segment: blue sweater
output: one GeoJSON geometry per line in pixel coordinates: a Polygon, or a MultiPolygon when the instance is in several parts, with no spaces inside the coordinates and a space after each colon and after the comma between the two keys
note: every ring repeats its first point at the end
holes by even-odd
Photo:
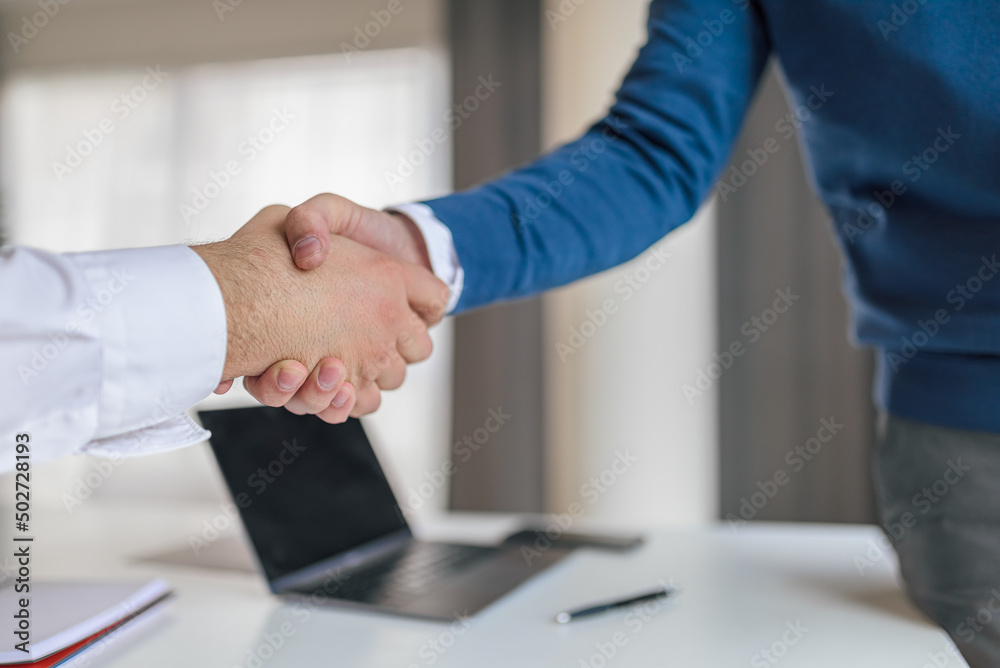
{"type": "Polygon", "coordinates": [[[473,190],[427,202],[452,232],[466,279],[459,310],[531,294],[598,272],[631,258],[686,221],[709,194],[743,186],[739,171],[753,172],[752,155],[738,157],[737,170],[722,173],[769,53],[779,56],[796,116],[778,122],[770,150],[800,132],[813,185],[830,210],[846,260],[845,287],[853,307],[853,328],[857,341],[880,351],[876,395],[880,406],[899,416],[952,427],[1000,433],[1000,129],[1000,3],[995,0],[654,0],[650,7],[649,38],[623,84],[608,115],[577,140],[528,165],[473,190]]]}

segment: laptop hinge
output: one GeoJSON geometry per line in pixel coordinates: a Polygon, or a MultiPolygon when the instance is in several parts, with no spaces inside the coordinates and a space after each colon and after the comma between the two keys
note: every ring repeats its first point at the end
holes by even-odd
{"type": "Polygon", "coordinates": [[[398,531],[355,548],[280,577],[269,583],[272,591],[278,593],[318,580],[328,575],[343,573],[372,560],[397,550],[414,539],[408,526],[398,531]]]}

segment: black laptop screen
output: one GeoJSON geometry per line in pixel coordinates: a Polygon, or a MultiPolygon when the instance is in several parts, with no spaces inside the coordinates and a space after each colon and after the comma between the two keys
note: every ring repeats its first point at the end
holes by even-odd
{"type": "Polygon", "coordinates": [[[313,416],[297,416],[283,409],[257,407],[251,408],[199,412],[203,425],[212,432],[211,444],[218,463],[269,580],[273,580],[406,527],[394,496],[359,421],[352,419],[342,425],[330,425],[313,416]]]}

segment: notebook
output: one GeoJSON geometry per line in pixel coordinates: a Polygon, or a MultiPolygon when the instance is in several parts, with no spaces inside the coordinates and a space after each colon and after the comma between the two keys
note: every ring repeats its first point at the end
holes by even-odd
{"type": "Polygon", "coordinates": [[[30,592],[26,594],[16,592],[12,586],[0,591],[0,615],[9,621],[18,607],[18,599],[25,597],[29,598],[30,624],[29,653],[14,648],[15,639],[7,641],[0,649],[0,665],[34,662],[71,647],[122,622],[170,594],[170,589],[165,581],[158,579],[143,583],[127,583],[36,582],[30,584],[30,592]]]}

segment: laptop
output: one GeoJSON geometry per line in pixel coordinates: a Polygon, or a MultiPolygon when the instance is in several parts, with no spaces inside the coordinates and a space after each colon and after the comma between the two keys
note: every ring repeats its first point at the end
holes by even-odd
{"type": "Polygon", "coordinates": [[[212,432],[211,446],[272,593],[335,605],[451,622],[475,614],[529,578],[561,560],[569,552],[555,548],[523,553],[518,545],[478,546],[415,540],[360,422],[354,418],[341,425],[330,425],[313,416],[297,416],[281,408],[257,407],[198,412],[203,425],[212,432]]]}

